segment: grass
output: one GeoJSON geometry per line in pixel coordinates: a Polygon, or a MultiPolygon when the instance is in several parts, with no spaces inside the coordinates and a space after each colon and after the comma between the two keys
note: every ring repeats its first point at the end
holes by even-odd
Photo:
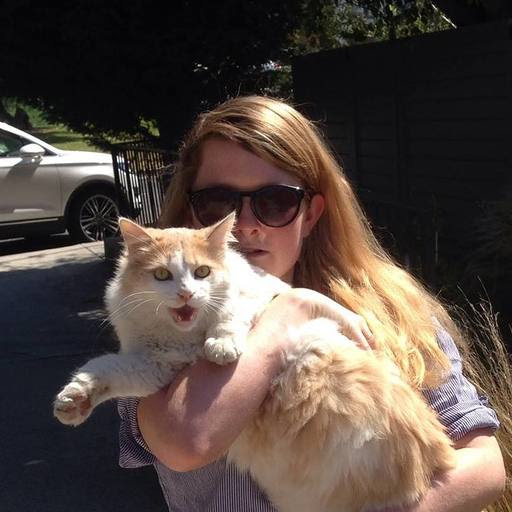
{"type": "Polygon", "coordinates": [[[463,356],[465,374],[481,393],[489,396],[490,406],[496,411],[501,425],[495,434],[501,449],[508,477],[504,494],[498,502],[486,508],[484,512],[512,512],[512,482],[510,478],[512,474],[512,371],[511,358],[503,341],[497,321],[497,316],[493,311],[490,303],[481,302],[475,305],[469,303],[466,311],[458,310],[458,319],[463,328],[465,343],[461,342],[459,346],[463,356]]]}
{"type": "Polygon", "coordinates": [[[101,149],[94,145],[83,135],[72,131],[64,125],[60,124],[53,124],[49,122],[42,111],[32,106],[20,103],[13,99],[8,98],[3,100],[6,111],[13,116],[17,106],[21,107],[28,115],[30,123],[33,128],[29,133],[54,146],[60,149],[66,150],[101,151],[101,149]]]}
{"type": "Polygon", "coordinates": [[[72,131],[63,125],[55,125],[49,124],[43,127],[34,128],[30,133],[44,141],[60,149],[67,150],[101,151],[100,149],[93,145],[82,135],[72,131]]]}

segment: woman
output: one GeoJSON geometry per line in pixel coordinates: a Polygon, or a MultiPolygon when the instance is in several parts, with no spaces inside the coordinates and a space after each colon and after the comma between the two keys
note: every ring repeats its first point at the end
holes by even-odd
{"type": "Polygon", "coordinates": [[[421,388],[445,425],[457,448],[457,467],[448,474],[441,475],[424,500],[415,507],[414,511],[478,511],[498,497],[504,487],[504,470],[500,451],[492,433],[499,426],[494,412],[485,406],[461,373],[459,355],[449,334],[459,334],[442,306],[411,277],[392,262],[377,243],[347,181],[313,125],[286,103],[262,97],[243,97],[229,101],[200,116],[182,148],[174,180],[169,190],[161,220],[162,226],[203,226],[237,208],[238,218],[235,233],[240,248],[250,262],[300,288],[273,300],[249,336],[248,349],[236,364],[220,367],[203,360],[184,370],[168,388],[139,401],[121,401],[121,465],[128,467],[154,463],[170,511],[272,511],[272,506],[247,475],[241,475],[222,458],[225,451],[254,414],[267,393],[271,381],[280,369],[281,351],[287,349],[287,325],[298,325],[318,315],[336,318],[355,342],[386,350],[413,385],[421,388]],[[437,389],[443,372],[448,377],[437,389]],[[291,190],[302,190],[294,196],[291,190]]]}

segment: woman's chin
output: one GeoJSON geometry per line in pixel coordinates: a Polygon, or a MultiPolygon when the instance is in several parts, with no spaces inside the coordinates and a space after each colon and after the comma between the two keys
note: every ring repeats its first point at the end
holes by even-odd
{"type": "Polygon", "coordinates": [[[250,264],[259,268],[265,271],[265,272],[273,274],[272,269],[272,260],[269,252],[260,251],[262,252],[258,252],[243,254],[245,258],[250,264]]]}

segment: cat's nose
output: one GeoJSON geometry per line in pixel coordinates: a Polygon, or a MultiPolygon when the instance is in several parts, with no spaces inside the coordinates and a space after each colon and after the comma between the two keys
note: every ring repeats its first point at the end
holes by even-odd
{"type": "Polygon", "coordinates": [[[186,302],[193,296],[193,292],[187,291],[183,291],[183,290],[179,292],[177,294],[180,298],[186,302]]]}

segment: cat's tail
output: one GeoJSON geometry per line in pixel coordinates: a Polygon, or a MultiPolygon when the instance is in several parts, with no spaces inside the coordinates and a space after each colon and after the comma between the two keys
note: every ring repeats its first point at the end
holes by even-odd
{"type": "Polygon", "coordinates": [[[295,454],[289,469],[291,476],[304,481],[311,477],[318,487],[324,486],[323,495],[326,500],[340,500],[345,503],[352,502],[355,507],[373,505],[394,505],[416,501],[428,488],[435,474],[444,472],[453,466],[454,453],[449,440],[431,407],[427,405],[422,396],[403,381],[396,366],[376,351],[362,349],[338,332],[337,324],[328,319],[316,319],[297,330],[295,347],[287,353],[285,369],[274,382],[262,416],[271,423],[278,419],[279,437],[289,439],[291,452],[295,454]]]}

